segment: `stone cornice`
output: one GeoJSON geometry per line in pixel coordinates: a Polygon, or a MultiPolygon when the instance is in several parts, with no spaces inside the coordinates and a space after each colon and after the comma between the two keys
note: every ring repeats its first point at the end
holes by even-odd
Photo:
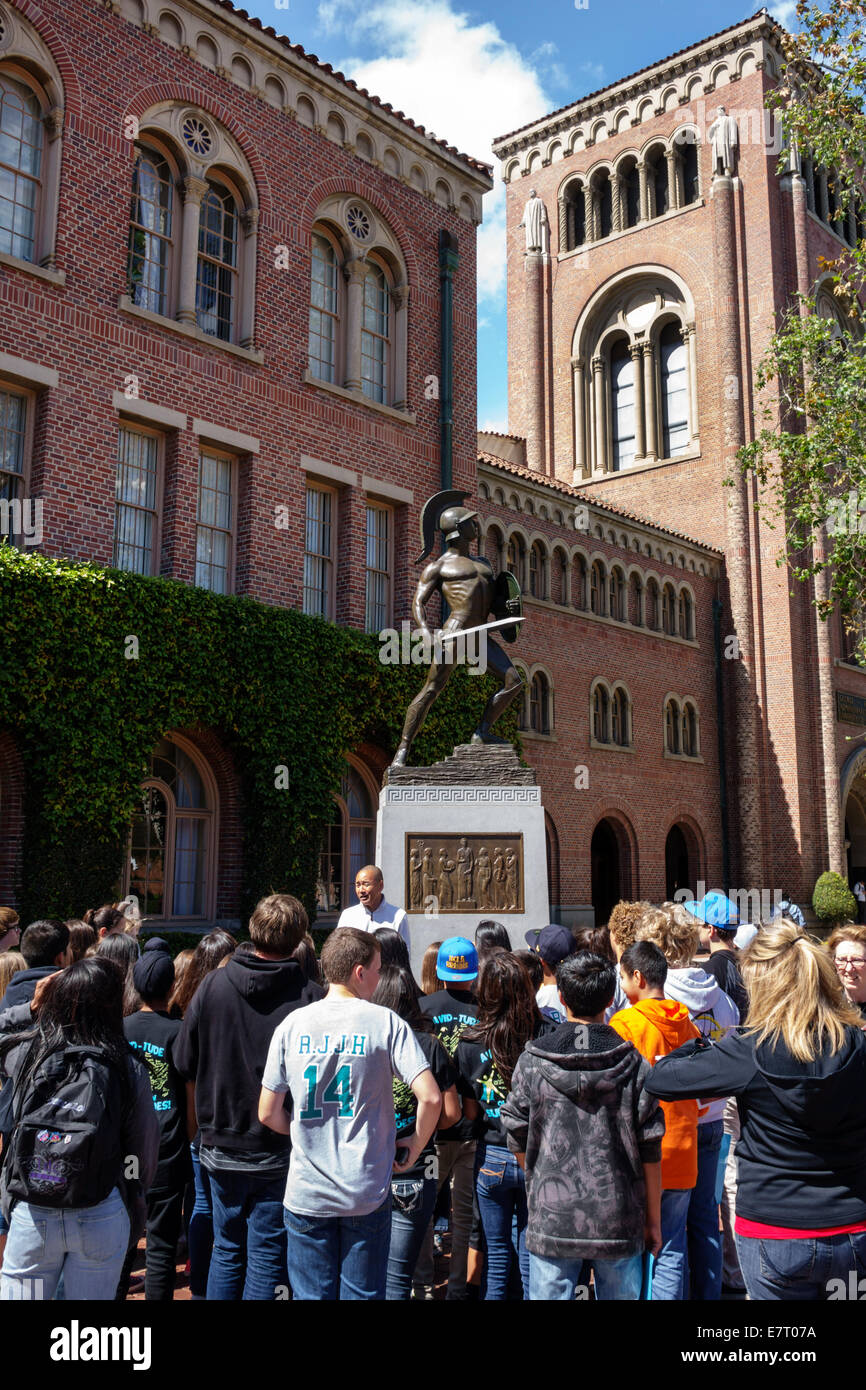
{"type": "MultiPolygon", "coordinates": [[[[361,89],[319,59],[246,18],[245,13],[220,0],[141,0],[145,13],[144,31],[178,49],[195,61],[202,62],[196,46],[200,35],[205,35],[215,44],[220,60],[214,70],[225,80],[232,82],[232,58],[243,57],[252,69],[252,85],[239,84],[252,95],[267,101],[266,86],[269,77],[277,77],[288,90],[285,115],[295,117],[298,96],[306,95],[341,112],[350,128],[348,144],[353,146],[359,126],[380,144],[393,143],[407,155],[406,169],[393,175],[408,183],[409,164],[414,160],[425,168],[431,188],[437,177],[448,178],[457,185],[457,200],[464,193],[477,199],[493,185],[489,166],[438,140],[404,114],[392,111],[385,102],[361,89]],[[178,45],[160,31],[157,21],[167,13],[174,15],[181,28],[182,42],[178,45]]],[[[382,156],[374,154],[370,162],[379,167],[382,156]]],[[[120,6],[123,17],[135,23],[124,6],[120,6]]]]}
{"type": "Polygon", "coordinates": [[[568,131],[578,124],[598,117],[639,98],[654,96],[653,107],[656,114],[661,114],[658,98],[663,87],[704,66],[741,51],[757,41],[766,41],[778,54],[781,65],[781,47],[778,42],[779,26],[766,14],[759,14],[729,29],[558,110],[519,130],[503,136],[493,142],[492,151],[501,160],[568,131]]]}

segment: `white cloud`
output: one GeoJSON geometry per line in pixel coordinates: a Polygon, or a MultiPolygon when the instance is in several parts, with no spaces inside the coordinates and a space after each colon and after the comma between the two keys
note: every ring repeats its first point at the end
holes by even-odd
{"type": "Polygon", "coordinates": [[[779,3],[768,7],[773,18],[775,18],[782,26],[790,29],[796,20],[797,0],[779,0],[779,3]]]}
{"type": "Polygon", "coordinates": [[[482,432],[487,432],[501,434],[508,434],[508,423],[506,418],[502,417],[487,417],[478,424],[478,430],[482,432]]]}
{"type": "MultiPolygon", "coordinates": [[[[378,56],[364,60],[345,58],[336,64],[361,85],[403,111],[448,143],[484,162],[492,163],[491,145],[494,138],[536,119],[557,104],[549,98],[531,61],[502,38],[494,22],[473,22],[468,15],[454,12],[448,0],[379,0],[359,11],[356,0],[323,0],[317,13],[330,34],[338,34],[349,44],[381,50],[378,56]]],[[[484,221],[478,233],[478,299],[500,299],[505,284],[505,196],[500,181],[484,201],[484,221]]],[[[543,44],[534,57],[547,64],[555,51],[553,44],[543,44]]]]}

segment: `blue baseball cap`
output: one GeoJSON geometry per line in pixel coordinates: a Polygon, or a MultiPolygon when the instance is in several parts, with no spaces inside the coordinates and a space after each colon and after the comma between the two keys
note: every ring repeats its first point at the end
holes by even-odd
{"type": "Polygon", "coordinates": [[[455,936],[443,941],[437,954],[437,975],[441,980],[460,981],[468,981],[476,978],[478,974],[478,957],[475,945],[465,937],[455,936]]]}
{"type": "Polygon", "coordinates": [[[708,893],[699,901],[686,901],[681,905],[689,914],[703,921],[708,925],[724,928],[733,928],[739,924],[739,912],[737,907],[723,892],[715,890],[708,893]]]}

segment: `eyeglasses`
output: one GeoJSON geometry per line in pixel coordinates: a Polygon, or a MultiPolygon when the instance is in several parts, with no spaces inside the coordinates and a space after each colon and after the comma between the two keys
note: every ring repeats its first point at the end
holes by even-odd
{"type": "Polygon", "coordinates": [[[852,958],[840,958],[836,957],[834,962],[837,970],[842,970],[850,968],[859,970],[866,966],[866,958],[862,957],[852,958]]]}

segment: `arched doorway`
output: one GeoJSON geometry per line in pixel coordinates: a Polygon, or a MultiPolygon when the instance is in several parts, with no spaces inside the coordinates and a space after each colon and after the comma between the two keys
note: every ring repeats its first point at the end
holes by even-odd
{"type": "Polygon", "coordinates": [[[693,875],[690,870],[689,850],[686,838],[679,824],[670,828],[666,841],[665,851],[666,897],[667,901],[674,901],[676,892],[681,889],[693,891],[692,884],[693,875]]]}
{"type": "Polygon", "coordinates": [[[844,816],[844,832],[848,882],[852,887],[859,880],[866,881],[866,748],[861,747],[851,754],[841,770],[840,778],[844,816]]]}
{"type": "Polygon", "coordinates": [[[591,891],[596,925],[607,924],[612,908],[623,897],[622,884],[620,843],[616,830],[610,820],[602,819],[593,832],[591,844],[591,891]]]}

